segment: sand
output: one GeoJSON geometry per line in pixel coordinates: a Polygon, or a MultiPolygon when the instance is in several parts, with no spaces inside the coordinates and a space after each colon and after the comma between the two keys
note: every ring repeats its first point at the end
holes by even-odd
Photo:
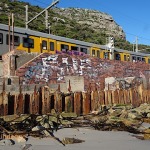
{"type": "Polygon", "coordinates": [[[64,128],[66,129],[61,129],[56,132],[56,130],[54,133],[55,137],[59,138],[61,140],[66,137],[79,139],[84,140],[86,141],[82,143],[70,144],[68,144],[64,146],[56,140],[51,137],[41,139],[37,138],[29,137],[27,141],[22,143],[17,143],[16,141],[15,145],[7,146],[0,146],[0,150],[22,150],[24,145],[26,144],[30,144],[33,146],[30,146],[29,150],[150,150],[150,140],[142,140],[135,138],[137,137],[132,136],[133,134],[127,132],[117,131],[99,131],[91,129],[83,128],[76,128],[78,129],[70,128],[64,128]]]}

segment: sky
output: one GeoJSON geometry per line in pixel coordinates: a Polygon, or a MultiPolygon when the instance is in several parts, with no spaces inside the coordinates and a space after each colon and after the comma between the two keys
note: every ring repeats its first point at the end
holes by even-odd
{"type": "MultiPolygon", "coordinates": [[[[143,44],[150,45],[150,0],[59,0],[59,3],[55,6],[62,8],[74,7],[75,8],[83,8],[95,10],[106,13],[112,16],[116,23],[121,26],[124,31],[126,35],[126,40],[132,43],[135,43],[136,37],[138,40],[138,44],[143,44]]],[[[28,2],[33,5],[39,6],[43,8],[47,7],[51,4],[53,0],[23,0],[21,1],[28,2]]]]}

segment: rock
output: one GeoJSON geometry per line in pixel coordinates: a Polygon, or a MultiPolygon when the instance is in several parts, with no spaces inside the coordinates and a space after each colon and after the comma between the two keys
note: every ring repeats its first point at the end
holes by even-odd
{"type": "Polygon", "coordinates": [[[43,130],[43,132],[46,137],[51,136],[51,133],[46,130],[43,130]]]}
{"type": "Polygon", "coordinates": [[[143,117],[135,112],[129,112],[128,115],[129,118],[134,119],[141,119],[143,117]]]}
{"type": "Polygon", "coordinates": [[[145,131],[144,129],[144,139],[148,140],[149,138],[150,140],[150,129],[146,129],[145,131]]]}
{"type": "Polygon", "coordinates": [[[122,110],[121,113],[120,118],[128,118],[128,111],[126,110],[122,110]]]}
{"type": "Polygon", "coordinates": [[[23,143],[27,141],[27,138],[22,136],[11,136],[11,140],[12,139],[18,142],[19,143],[23,143]]]}
{"type": "Polygon", "coordinates": [[[149,114],[148,112],[147,117],[150,118],[150,113],[149,114]]]}
{"type": "Polygon", "coordinates": [[[62,140],[63,144],[68,144],[81,143],[86,141],[78,139],[72,138],[65,138],[62,140]]]}
{"type": "Polygon", "coordinates": [[[77,116],[77,114],[75,113],[66,113],[62,112],[61,115],[63,118],[76,118],[77,116]]]}
{"type": "Polygon", "coordinates": [[[41,126],[36,126],[32,128],[32,131],[38,131],[46,129],[45,128],[41,126]]]}

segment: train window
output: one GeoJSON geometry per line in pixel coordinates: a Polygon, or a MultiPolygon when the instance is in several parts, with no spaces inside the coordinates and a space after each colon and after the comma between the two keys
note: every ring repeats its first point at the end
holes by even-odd
{"type": "Polygon", "coordinates": [[[53,51],[54,51],[54,42],[50,42],[50,50],[53,51]]]}
{"type": "Polygon", "coordinates": [[[0,44],[3,44],[3,35],[4,34],[0,33],[0,44]]]}
{"type": "Polygon", "coordinates": [[[42,48],[43,50],[47,50],[47,41],[43,40],[42,43],[42,48]]]}
{"type": "Polygon", "coordinates": [[[69,50],[69,46],[64,44],[61,44],[61,51],[68,51],[69,50]]]}
{"type": "Polygon", "coordinates": [[[132,61],[135,62],[136,60],[136,56],[132,56],[132,61]]]}
{"type": "Polygon", "coordinates": [[[116,54],[116,60],[121,60],[120,55],[121,54],[116,54]]]}
{"type": "Polygon", "coordinates": [[[127,57],[128,56],[124,55],[124,61],[127,61],[127,57]]]}
{"type": "Polygon", "coordinates": [[[127,56],[127,61],[130,61],[130,56],[127,56]]]}
{"type": "Polygon", "coordinates": [[[23,47],[30,48],[34,48],[34,40],[30,38],[27,38],[23,37],[23,47]]]}
{"type": "Polygon", "coordinates": [[[109,52],[104,52],[104,59],[108,59],[109,58],[108,53],[109,52]]]}
{"type": "Polygon", "coordinates": [[[86,54],[87,54],[87,48],[82,48],[81,46],[80,51],[82,52],[86,54]]]}
{"type": "Polygon", "coordinates": [[[141,57],[137,57],[137,61],[141,61],[141,57]]]}
{"type": "Polygon", "coordinates": [[[18,36],[14,36],[14,45],[17,46],[20,44],[20,37],[18,36]]]}
{"type": "Polygon", "coordinates": [[[148,59],[148,63],[150,64],[150,59],[148,59]]]}
{"type": "Polygon", "coordinates": [[[95,51],[96,50],[92,49],[92,56],[95,56],[95,51]]]}
{"type": "Polygon", "coordinates": [[[142,58],[142,61],[145,62],[145,58],[142,58]]]}
{"type": "Polygon", "coordinates": [[[97,53],[97,57],[100,58],[100,51],[98,49],[97,53]]]}
{"type": "Polygon", "coordinates": [[[76,51],[78,51],[78,47],[72,46],[71,45],[71,50],[76,51]]]}
{"type": "MultiPolygon", "coordinates": [[[[14,46],[18,46],[20,43],[20,37],[19,36],[15,36],[14,34],[14,46]]],[[[9,35],[7,33],[6,42],[7,46],[9,43],[9,35]]],[[[12,45],[12,35],[10,35],[10,42],[12,45]]]]}

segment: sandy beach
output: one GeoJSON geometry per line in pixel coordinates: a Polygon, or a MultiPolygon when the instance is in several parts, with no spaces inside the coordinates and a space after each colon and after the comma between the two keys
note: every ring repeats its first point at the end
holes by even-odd
{"type": "Polygon", "coordinates": [[[133,136],[133,134],[127,132],[109,131],[99,131],[91,129],[83,128],[64,128],[66,129],[61,129],[56,132],[55,130],[54,135],[54,136],[60,139],[61,142],[65,137],[72,138],[83,140],[86,142],[71,144],[66,144],[65,146],[55,139],[51,137],[41,139],[32,137],[28,137],[28,140],[25,142],[19,142],[21,143],[15,142],[15,144],[14,145],[0,146],[0,150],[25,150],[25,149],[24,145],[29,146],[28,150],[48,150],[52,149],[57,150],[93,150],[142,150],[149,150],[150,148],[150,141],[148,140],[140,140],[133,136]]]}

